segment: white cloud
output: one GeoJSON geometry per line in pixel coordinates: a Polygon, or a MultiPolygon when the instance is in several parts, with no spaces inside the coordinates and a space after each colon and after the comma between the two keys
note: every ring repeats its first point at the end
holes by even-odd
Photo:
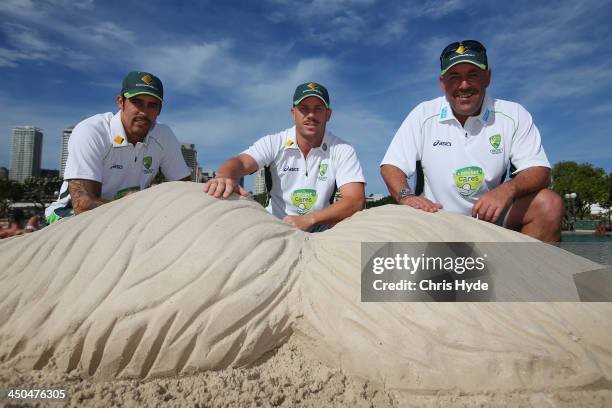
{"type": "Polygon", "coordinates": [[[440,18],[452,13],[465,7],[465,2],[462,0],[447,0],[443,1],[433,0],[428,0],[422,4],[414,7],[411,13],[417,16],[424,16],[434,18],[440,18]]]}
{"type": "MultiPolygon", "coordinates": [[[[376,3],[376,0],[321,0],[299,1],[292,0],[284,1],[274,0],[270,2],[290,12],[284,15],[288,19],[293,19],[297,17],[304,19],[311,18],[322,18],[345,12],[349,10],[367,7],[376,3]]],[[[283,14],[277,12],[277,18],[283,14]]]]}
{"type": "Polygon", "coordinates": [[[3,0],[0,4],[0,13],[9,15],[15,17],[19,17],[31,20],[36,20],[47,15],[43,7],[39,7],[34,1],[30,0],[3,0]]]}
{"type": "Polygon", "coordinates": [[[117,42],[122,43],[134,44],[136,41],[134,33],[115,24],[117,23],[106,21],[96,23],[92,27],[88,26],[84,27],[85,37],[100,44],[112,44],[112,47],[117,48],[117,42]]]}
{"type": "Polygon", "coordinates": [[[155,73],[166,83],[183,92],[190,93],[199,93],[207,86],[228,86],[233,84],[238,70],[237,62],[230,54],[231,42],[222,40],[217,42],[187,43],[179,45],[173,45],[149,47],[137,47],[132,56],[132,64],[137,64],[145,69],[155,73]]]}
{"type": "Polygon", "coordinates": [[[19,24],[9,23],[4,23],[1,28],[7,40],[7,45],[11,48],[4,48],[0,49],[0,61],[5,61],[4,66],[16,66],[21,60],[51,60],[56,58],[61,53],[62,49],[47,42],[33,29],[24,26],[19,24]]]}

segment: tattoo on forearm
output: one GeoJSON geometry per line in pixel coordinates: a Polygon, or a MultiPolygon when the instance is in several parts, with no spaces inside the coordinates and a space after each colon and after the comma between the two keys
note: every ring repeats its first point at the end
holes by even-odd
{"type": "Polygon", "coordinates": [[[73,179],[69,181],[69,191],[71,196],[72,204],[76,214],[92,209],[104,203],[104,201],[100,199],[101,191],[101,184],[95,181],[79,179],[73,179]]]}

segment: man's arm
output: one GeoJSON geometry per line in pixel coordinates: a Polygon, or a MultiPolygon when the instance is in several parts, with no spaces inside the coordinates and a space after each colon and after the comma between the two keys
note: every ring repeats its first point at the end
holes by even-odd
{"type": "Polygon", "coordinates": [[[505,209],[509,207],[514,199],[539,191],[548,187],[550,182],[550,168],[537,166],[528,168],[518,173],[514,178],[507,182],[501,184],[497,187],[483,195],[472,208],[472,216],[490,222],[496,223],[499,217],[505,209]]]}
{"type": "Polygon", "coordinates": [[[237,192],[242,196],[247,196],[250,194],[240,186],[239,181],[241,177],[253,173],[258,169],[258,165],[254,158],[247,154],[243,153],[227,160],[220,166],[215,178],[208,181],[204,186],[203,191],[216,198],[227,199],[233,192],[237,192]]]}
{"type": "Polygon", "coordinates": [[[440,209],[443,208],[441,204],[433,202],[424,197],[412,195],[403,198],[399,201],[399,192],[403,189],[408,189],[407,176],[402,170],[395,166],[388,164],[381,165],[381,174],[385,182],[392,197],[400,204],[405,205],[428,212],[436,212],[440,209]]]}
{"type": "Polygon", "coordinates": [[[102,184],[95,181],[83,179],[70,179],[68,182],[68,186],[74,211],[77,215],[109,202],[109,201],[101,199],[101,190],[102,184]]]}
{"type": "Polygon", "coordinates": [[[364,183],[358,182],[346,183],[340,187],[340,191],[342,199],[323,209],[315,211],[311,213],[300,216],[286,216],[282,221],[301,230],[306,231],[313,226],[323,224],[333,224],[351,216],[364,208],[365,198],[364,183]]]}

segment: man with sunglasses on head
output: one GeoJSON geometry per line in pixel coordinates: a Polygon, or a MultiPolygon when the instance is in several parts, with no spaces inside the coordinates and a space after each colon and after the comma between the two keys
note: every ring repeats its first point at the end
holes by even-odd
{"type": "Polygon", "coordinates": [[[48,223],[50,224],[62,218],[87,211],[111,201],[148,187],[160,169],[167,180],[190,180],[190,172],[181,153],[180,145],[170,127],[156,122],[161,111],[163,100],[163,86],[160,79],[147,72],[133,71],[126,76],[122,84],[122,90],[115,100],[120,111],[115,114],[110,112],[93,116],[82,121],[73,129],[68,145],[68,155],[64,175],[64,180],[58,200],[46,209],[45,214],[48,223]]]}
{"type": "Polygon", "coordinates": [[[270,202],[267,208],[270,213],[290,225],[303,231],[318,232],[352,215],[363,208],[365,200],[364,186],[365,182],[360,164],[352,146],[325,129],[332,113],[328,91],[323,85],[313,82],[298,85],[294,93],[291,114],[295,126],[276,134],[265,136],[239,155],[225,161],[218,170],[216,178],[208,181],[203,191],[217,198],[227,199],[234,191],[245,197],[249,195],[239,184],[239,179],[264,167],[268,167],[271,180],[270,202]],[[337,187],[340,191],[342,199],[330,205],[337,187]]]}
{"type": "Polygon", "coordinates": [[[490,97],[485,91],[492,80],[485,47],[477,41],[467,40],[448,45],[440,55],[441,71],[439,81],[445,96],[421,103],[411,111],[395,135],[381,164],[381,173],[390,192],[398,203],[429,212],[435,212],[441,209],[464,214],[489,222],[496,223],[547,242],[559,241],[563,204],[559,196],[547,188],[550,182],[550,165],[542,147],[540,135],[529,113],[519,104],[490,97]],[[416,172],[416,162],[421,161],[425,180],[424,195],[416,196],[410,189],[406,179],[416,172]],[[512,171],[512,179],[503,182],[509,167],[512,171]]]}

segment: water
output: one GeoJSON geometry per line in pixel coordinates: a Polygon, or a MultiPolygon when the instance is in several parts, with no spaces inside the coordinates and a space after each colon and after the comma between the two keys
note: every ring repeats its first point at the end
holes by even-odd
{"type": "Polygon", "coordinates": [[[606,243],[604,242],[612,243],[612,234],[609,233],[602,237],[597,236],[593,233],[586,234],[566,233],[562,233],[562,242],[578,242],[601,243],[606,243]]]}
{"type": "Polygon", "coordinates": [[[562,241],[558,246],[568,251],[601,264],[612,265],[612,234],[605,234],[607,236],[599,237],[594,234],[586,234],[564,233],[562,235],[562,241]]]}

